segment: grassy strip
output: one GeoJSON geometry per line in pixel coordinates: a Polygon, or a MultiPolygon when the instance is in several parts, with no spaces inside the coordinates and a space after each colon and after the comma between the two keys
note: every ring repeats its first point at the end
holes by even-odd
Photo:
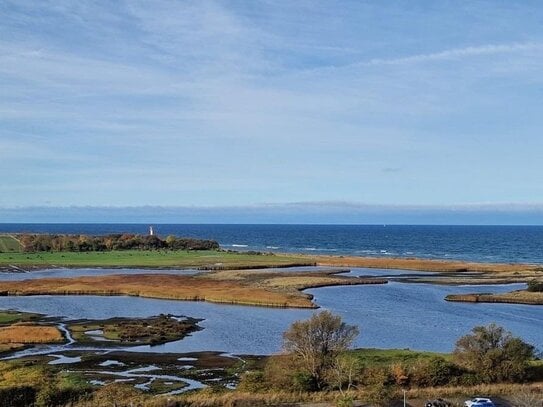
{"type": "Polygon", "coordinates": [[[512,291],[514,292],[496,294],[488,293],[460,294],[449,295],[445,298],[447,301],[460,302],[485,303],[509,303],[514,304],[537,305],[543,305],[543,292],[530,292],[525,290],[512,291]]]}
{"type": "Polygon", "coordinates": [[[6,235],[0,235],[0,253],[9,253],[20,252],[22,251],[22,247],[18,240],[13,237],[14,236],[6,235]]]}
{"type": "Polygon", "coordinates": [[[388,349],[366,348],[360,348],[349,351],[349,353],[355,356],[366,365],[373,366],[386,366],[398,363],[408,363],[410,364],[422,360],[428,360],[436,357],[440,357],[450,361],[453,355],[446,353],[440,353],[424,351],[418,351],[407,349],[388,349]]]}
{"type": "Polygon", "coordinates": [[[481,273],[478,278],[489,276],[518,278],[543,276],[543,269],[542,265],[484,263],[406,258],[349,257],[339,256],[312,256],[297,254],[260,254],[209,250],[205,251],[134,250],[120,250],[118,251],[92,252],[49,252],[27,253],[0,253],[0,267],[13,265],[24,268],[63,267],[114,267],[197,268],[214,270],[221,269],[242,269],[314,265],[337,267],[352,267],[394,269],[455,273],[457,276],[468,273],[465,277],[470,278],[469,273],[481,273]]]}
{"type": "Polygon", "coordinates": [[[15,311],[7,310],[5,311],[0,311],[0,325],[9,325],[18,322],[25,322],[38,320],[42,316],[38,314],[21,312],[15,311]]]}
{"type": "Polygon", "coordinates": [[[372,278],[354,278],[332,275],[338,271],[316,272],[291,272],[247,271],[243,273],[222,271],[219,278],[215,278],[215,272],[206,275],[184,276],[165,274],[113,275],[94,277],[60,278],[46,278],[33,280],[11,281],[0,281],[0,295],[123,295],[167,299],[186,300],[261,306],[280,307],[315,308],[311,295],[300,292],[305,288],[339,285],[382,284],[387,280],[372,278]]]}
{"type": "Polygon", "coordinates": [[[8,267],[12,265],[23,268],[72,267],[115,267],[138,268],[194,268],[215,270],[216,269],[227,269],[279,267],[314,265],[314,260],[297,256],[277,255],[263,255],[217,251],[159,251],[127,250],[125,251],[93,252],[50,252],[28,253],[0,253],[0,266],[8,267]]]}

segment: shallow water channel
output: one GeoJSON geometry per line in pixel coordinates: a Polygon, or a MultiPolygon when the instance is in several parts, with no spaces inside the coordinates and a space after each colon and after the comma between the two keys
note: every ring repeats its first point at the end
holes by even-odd
{"type": "MultiPolygon", "coordinates": [[[[359,347],[404,348],[447,352],[451,351],[457,338],[468,332],[473,326],[495,322],[504,326],[539,348],[543,347],[543,307],[525,305],[456,303],[444,301],[446,294],[476,292],[502,292],[523,288],[523,284],[475,286],[447,286],[427,284],[402,283],[397,281],[382,285],[342,286],[312,289],[307,291],[315,296],[315,302],[324,309],[328,309],[339,314],[349,323],[358,325],[361,333],[354,346],[359,347]]],[[[0,309],[14,309],[70,319],[105,319],[115,317],[148,317],[160,314],[184,315],[204,319],[200,324],[204,329],[182,340],[156,346],[127,347],[126,351],[183,353],[209,350],[237,354],[270,354],[280,351],[282,334],[293,321],[309,317],[315,311],[303,309],[283,309],[129,297],[71,296],[31,296],[27,297],[0,297],[0,309]]],[[[0,280],[48,277],[60,277],[122,273],[166,273],[187,274],[197,272],[193,270],[174,270],[66,269],[58,269],[22,274],[0,273],[0,280]]],[[[368,269],[354,269],[349,275],[368,275],[394,277],[413,275],[412,271],[368,269]]],[[[66,350],[62,345],[57,350],[66,350]]]]}

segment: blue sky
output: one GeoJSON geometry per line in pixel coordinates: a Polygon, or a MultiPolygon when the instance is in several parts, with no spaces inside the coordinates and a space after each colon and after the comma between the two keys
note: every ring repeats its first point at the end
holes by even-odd
{"type": "Polygon", "coordinates": [[[331,207],[348,214],[352,207],[420,211],[430,215],[437,209],[452,213],[462,211],[494,214],[493,222],[501,223],[500,213],[522,213],[522,223],[543,223],[543,113],[543,8],[538,1],[151,1],[5,1],[0,2],[0,169],[4,175],[0,184],[0,221],[25,220],[26,207],[162,207],[209,208],[278,208],[275,222],[295,216],[292,207],[323,207],[321,219],[326,221],[331,207]]]}

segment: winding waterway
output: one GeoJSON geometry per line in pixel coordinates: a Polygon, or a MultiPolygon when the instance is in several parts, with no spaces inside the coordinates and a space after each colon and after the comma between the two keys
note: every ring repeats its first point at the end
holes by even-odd
{"type": "MultiPolygon", "coordinates": [[[[349,323],[359,325],[361,334],[354,345],[358,347],[405,348],[446,352],[451,351],[457,338],[468,332],[474,326],[495,322],[505,327],[541,349],[543,345],[543,307],[526,305],[454,303],[444,301],[445,295],[453,293],[484,292],[502,292],[522,288],[524,284],[480,286],[448,286],[391,282],[385,285],[329,287],[307,290],[314,295],[317,305],[339,314],[349,323]]],[[[156,346],[142,346],[129,348],[125,350],[144,352],[171,352],[180,353],[210,350],[238,354],[270,354],[280,350],[282,334],[293,321],[309,317],[315,311],[302,309],[282,309],[128,297],[66,296],[33,296],[29,297],[0,297],[0,308],[42,313],[51,316],[72,319],[104,319],[114,317],[148,317],[162,313],[195,317],[205,319],[200,324],[204,329],[182,340],[156,346]]],[[[352,275],[403,276],[414,272],[368,269],[353,269],[352,275]]],[[[80,275],[85,274],[111,274],[113,271],[87,269],[83,270],[66,270],[32,273],[32,277],[42,274],[80,275]]],[[[2,274],[1,279],[22,279],[29,276],[24,274],[2,274]]]]}

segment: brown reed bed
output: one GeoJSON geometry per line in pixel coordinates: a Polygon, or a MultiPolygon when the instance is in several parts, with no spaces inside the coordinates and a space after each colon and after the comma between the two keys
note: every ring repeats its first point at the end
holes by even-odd
{"type": "Polygon", "coordinates": [[[122,295],[154,298],[211,302],[276,307],[316,308],[311,295],[301,292],[307,288],[340,285],[381,284],[387,280],[372,278],[353,278],[335,275],[335,269],[323,272],[294,272],[224,271],[192,276],[183,276],[168,274],[109,275],[105,276],[65,278],[49,278],[15,281],[0,281],[0,295],[8,296],[49,295],[102,295],[107,296],[122,295]]]}
{"type": "Polygon", "coordinates": [[[51,343],[56,343],[64,341],[64,338],[59,329],[53,326],[30,325],[24,324],[17,324],[0,328],[0,344],[6,345],[7,344],[28,344],[51,343]]]}
{"type": "Polygon", "coordinates": [[[524,290],[511,291],[513,292],[495,294],[491,293],[456,294],[449,295],[445,298],[447,301],[460,302],[485,303],[511,303],[516,304],[539,305],[543,305],[543,292],[531,292],[524,290]]]}

